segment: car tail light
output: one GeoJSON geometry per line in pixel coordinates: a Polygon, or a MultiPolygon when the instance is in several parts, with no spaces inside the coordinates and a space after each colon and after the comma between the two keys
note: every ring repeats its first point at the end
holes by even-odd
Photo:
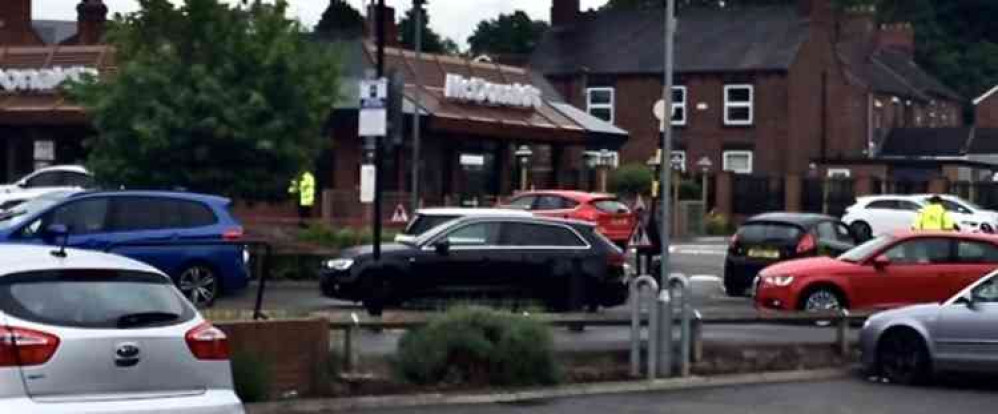
{"type": "Polygon", "coordinates": [[[584,209],[579,211],[578,218],[584,221],[595,222],[599,220],[600,216],[599,212],[594,210],[588,209],[584,209]]]}
{"type": "Polygon", "coordinates": [[[222,236],[223,240],[237,240],[241,239],[244,235],[244,231],[242,227],[234,227],[228,229],[224,231],[222,236]]]}
{"type": "Polygon", "coordinates": [[[185,337],[187,344],[195,358],[202,360],[228,360],[230,355],[227,337],[221,330],[207,322],[206,322],[188,331],[185,337]]]}
{"type": "Polygon", "coordinates": [[[20,328],[12,328],[0,327],[0,367],[25,366],[41,365],[49,361],[59,347],[60,339],[53,335],[38,331],[20,328]]]}
{"type": "Polygon", "coordinates": [[[816,244],[814,236],[810,234],[807,234],[802,237],[797,246],[796,251],[799,254],[808,252],[816,248],[816,244]]]}

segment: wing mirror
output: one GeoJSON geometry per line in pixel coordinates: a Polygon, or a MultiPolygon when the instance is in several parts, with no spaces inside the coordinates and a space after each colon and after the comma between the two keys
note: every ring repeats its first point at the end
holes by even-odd
{"type": "Polygon", "coordinates": [[[954,302],[965,305],[967,308],[972,310],[976,309],[976,302],[973,294],[969,294],[971,295],[961,296],[954,302]]]}
{"type": "Polygon", "coordinates": [[[442,255],[448,255],[451,246],[449,240],[443,239],[434,243],[434,249],[437,254],[442,255]]]}
{"type": "Polygon", "coordinates": [[[873,263],[874,267],[878,269],[883,269],[889,266],[891,263],[890,259],[886,255],[881,255],[874,258],[873,263]]]}

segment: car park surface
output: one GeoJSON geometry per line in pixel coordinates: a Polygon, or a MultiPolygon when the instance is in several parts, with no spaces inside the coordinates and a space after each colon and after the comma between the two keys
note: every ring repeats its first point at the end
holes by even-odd
{"type": "Polygon", "coordinates": [[[614,306],[624,303],[627,297],[625,254],[599,233],[590,223],[540,218],[518,217],[464,217],[437,227],[409,243],[382,246],[382,262],[373,262],[370,245],[345,251],[340,257],[327,261],[321,273],[321,290],[326,296],[360,302],[373,314],[380,314],[385,306],[397,305],[410,299],[425,296],[503,295],[526,296],[542,299],[549,307],[560,310],[596,309],[600,306],[614,306]]]}
{"type": "Polygon", "coordinates": [[[626,246],[635,228],[637,221],[633,212],[614,195],[597,193],[589,193],[577,191],[553,190],[551,191],[533,191],[520,193],[513,197],[508,204],[511,207],[529,211],[538,216],[586,221],[596,224],[600,232],[608,238],[622,247],[626,246]]]}
{"type": "Polygon", "coordinates": [[[59,193],[39,198],[0,215],[0,242],[21,244],[56,244],[65,241],[68,246],[93,250],[110,251],[148,263],[171,276],[186,296],[199,306],[209,306],[222,293],[239,291],[247,285],[248,279],[243,247],[235,245],[203,245],[207,241],[236,241],[242,237],[242,227],[228,212],[230,201],[222,197],[174,192],[115,191],[106,192],[59,193]],[[53,226],[63,226],[68,232],[68,238],[59,238],[50,232],[53,226]]]}
{"type": "Polygon", "coordinates": [[[764,269],[759,276],[755,297],[756,307],[763,309],[792,310],[884,309],[913,304],[944,301],[998,266],[998,236],[951,232],[900,232],[894,235],[877,237],[836,258],[809,258],[781,263],[764,269]]]}
{"type": "Polygon", "coordinates": [[[725,261],[724,272],[724,284],[726,292],[731,296],[743,296],[752,286],[752,282],[761,270],[773,264],[797,258],[816,256],[838,255],[854,247],[855,239],[843,223],[832,217],[818,214],[798,213],[768,213],[749,218],[739,229],[731,239],[725,261]]]}
{"type": "Polygon", "coordinates": [[[47,246],[4,245],[0,247],[0,409],[6,413],[122,413],[147,412],[242,413],[243,409],[233,387],[227,339],[222,332],[205,321],[196,310],[173,286],[169,277],[152,267],[134,260],[111,254],[47,246]]]}

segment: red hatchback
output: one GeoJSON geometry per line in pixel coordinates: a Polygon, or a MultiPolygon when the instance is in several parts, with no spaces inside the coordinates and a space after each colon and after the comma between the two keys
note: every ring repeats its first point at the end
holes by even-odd
{"type": "Polygon", "coordinates": [[[755,306],[762,309],[789,310],[883,309],[918,303],[941,302],[952,296],[981,277],[998,268],[998,237],[991,235],[945,232],[902,232],[873,239],[836,258],[810,258],[780,263],[763,269],[756,281],[755,306]]]}
{"type": "Polygon", "coordinates": [[[579,220],[594,223],[602,234],[615,243],[621,246],[626,246],[635,227],[636,221],[635,216],[626,205],[618,200],[615,195],[561,190],[523,192],[510,199],[509,206],[530,211],[538,216],[579,220]]]}

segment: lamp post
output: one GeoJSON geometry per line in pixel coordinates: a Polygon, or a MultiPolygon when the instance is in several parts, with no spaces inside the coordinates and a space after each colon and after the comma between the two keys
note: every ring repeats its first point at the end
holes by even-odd
{"type": "Polygon", "coordinates": [[[701,170],[702,184],[702,200],[705,210],[707,209],[708,199],[708,194],[709,174],[712,168],[713,164],[709,157],[704,156],[697,163],[697,167],[701,170]]]}
{"type": "Polygon", "coordinates": [[[599,191],[603,192],[607,192],[607,187],[608,171],[611,166],[612,162],[612,156],[611,152],[607,149],[602,149],[599,153],[599,166],[600,178],[599,191]]]}
{"type": "Polygon", "coordinates": [[[684,160],[677,154],[672,154],[670,161],[670,165],[671,173],[673,177],[671,185],[673,189],[672,195],[673,199],[672,204],[672,208],[675,213],[671,214],[672,222],[672,231],[679,234],[680,214],[675,214],[679,212],[679,206],[680,190],[682,182],[682,178],[681,174],[683,170],[683,166],[684,160]]]}
{"type": "Polygon", "coordinates": [[[520,165],[521,170],[520,177],[520,191],[527,191],[528,177],[528,167],[533,154],[532,150],[528,146],[524,145],[516,150],[514,154],[520,165]]]}

